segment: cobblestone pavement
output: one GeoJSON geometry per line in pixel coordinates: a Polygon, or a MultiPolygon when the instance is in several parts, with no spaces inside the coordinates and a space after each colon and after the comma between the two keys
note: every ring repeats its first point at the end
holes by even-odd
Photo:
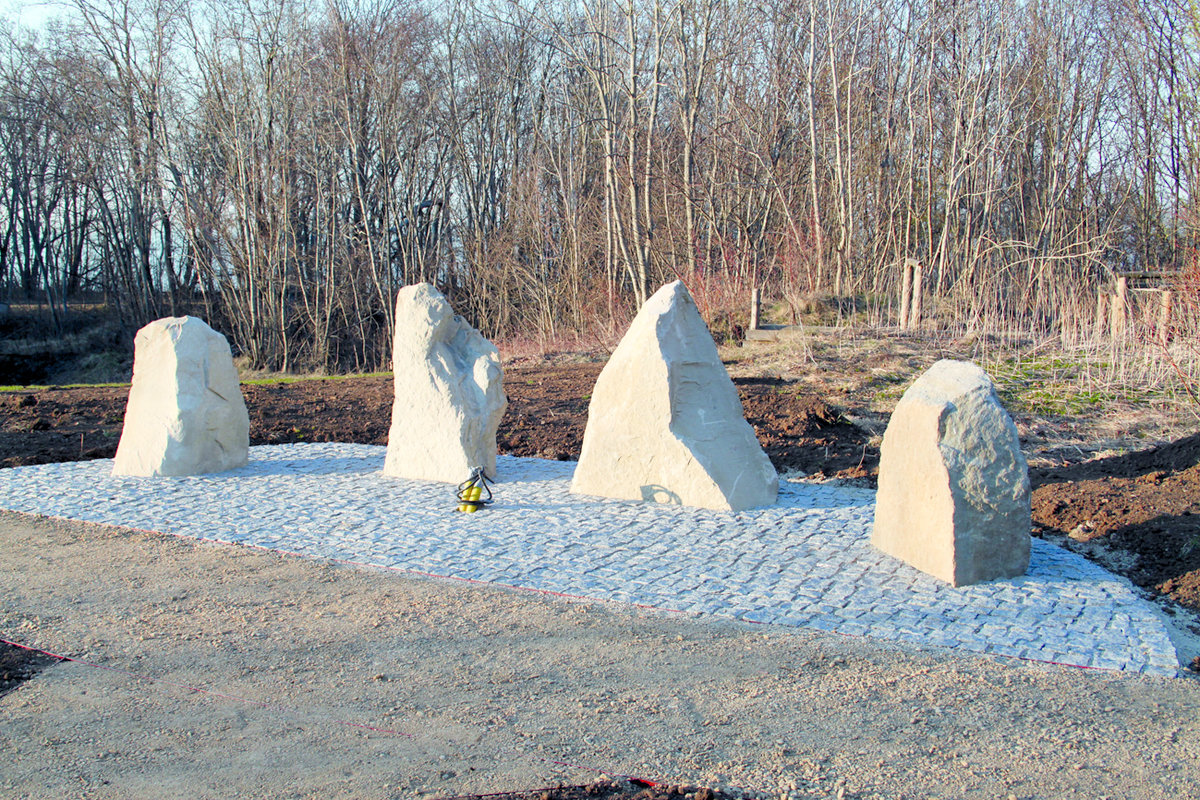
{"type": "Polygon", "coordinates": [[[1155,607],[1137,596],[1128,582],[1077,555],[1034,538],[1030,570],[1021,578],[953,589],[869,546],[874,491],[804,483],[782,483],[777,506],[735,513],[576,496],[567,492],[574,463],[501,456],[495,506],[474,514],[456,513],[452,486],[382,476],[384,447],[346,444],[299,444],[251,448],[250,465],[230,472],[186,478],[113,478],[110,459],[0,470],[0,508],[261,547],[304,555],[654,607],[1065,664],[1175,676],[1177,656],[1155,607]]]}

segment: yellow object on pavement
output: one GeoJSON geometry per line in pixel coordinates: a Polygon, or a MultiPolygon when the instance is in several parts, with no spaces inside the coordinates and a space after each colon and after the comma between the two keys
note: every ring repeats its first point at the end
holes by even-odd
{"type": "Polygon", "coordinates": [[[464,513],[474,513],[492,503],[493,499],[492,493],[488,485],[490,481],[482,467],[473,468],[470,478],[459,485],[456,495],[459,502],[457,510],[464,513]],[[486,491],[486,498],[483,496],[486,491]]]}

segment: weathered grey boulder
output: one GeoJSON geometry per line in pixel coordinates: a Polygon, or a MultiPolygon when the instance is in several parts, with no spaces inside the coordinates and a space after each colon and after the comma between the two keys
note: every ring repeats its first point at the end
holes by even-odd
{"type": "Polygon", "coordinates": [[[570,491],[578,493],[720,509],[738,510],[775,503],[779,478],[744,417],[738,394],[719,357],[710,334],[685,286],[679,280],[662,287],[645,303],[599,377],[593,391],[580,457],[570,491]]]}
{"type": "Polygon", "coordinates": [[[968,362],[945,360],[937,362],[906,391],[892,415],[882,443],[872,545],[956,587],[1024,574],[1030,558],[1031,503],[1027,463],[1020,449],[1016,427],[1000,403],[991,381],[980,367],[968,362]]]}
{"type": "Polygon", "coordinates": [[[496,477],[496,432],[507,403],[502,384],[502,370],[497,348],[457,315],[439,290],[424,282],[402,288],[397,297],[393,349],[394,405],[383,474],[400,477],[458,483],[467,479],[474,467],[483,467],[490,477],[496,477]]]}
{"type": "Polygon", "coordinates": [[[190,316],[159,319],[140,329],[136,335],[133,377],[121,435],[113,466],[113,475],[150,476],[180,476],[223,471],[247,464],[249,420],[237,373],[226,338],[199,319],[190,316]]]}

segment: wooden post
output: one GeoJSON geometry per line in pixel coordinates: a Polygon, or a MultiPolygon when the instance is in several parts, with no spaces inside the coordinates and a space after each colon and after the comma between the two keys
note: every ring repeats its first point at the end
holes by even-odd
{"type": "Polygon", "coordinates": [[[915,330],[919,328],[921,324],[922,308],[922,288],[923,266],[921,262],[914,260],[913,269],[913,275],[909,321],[910,328],[915,330]]]}
{"type": "Polygon", "coordinates": [[[749,330],[757,330],[759,327],[759,321],[761,302],[760,288],[754,287],[751,292],[750,321],[749,330]]]}
{"type": "Polygon", "coordinates": [[[1112,338],[1117,339],[1123,339],[1126,332],[1129,308],[1128,287],[1128,281],[1126,277],[1122,276],[1117,279],[1115,295],[1112,300],[1110,319],[1112,338]]]}
{"type": "Polygon", "coordinates": [[[1172,318],[1172,308],[1173,292],[1170,290],[1162,290],[1160,294],[1159,325],[1159,338],[1164,347],[1170,343],[1170,330],[1172,318]]]}
{"type": "Polygon", "coordinates": [[[909,323],[911,292],[913,265],[914,260],[906,257],[901,264],[901,279],[899,317],[899,326],[901,330],[907,330],[909,323]]]}
{"type": "Polygon", "coordinates": [[[1108,328],[1109,313],[1108,304],[1109,295],[1105,287],[1101,286],[1098,290],[1096,311],[1095,318],[1095,337],[1099,340],[1103,340],[1107,332],[1108,328]]]}

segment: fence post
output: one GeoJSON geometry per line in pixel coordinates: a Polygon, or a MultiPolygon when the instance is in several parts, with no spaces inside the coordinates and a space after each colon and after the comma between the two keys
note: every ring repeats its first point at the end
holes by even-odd
{"type": "Polygon", "coordinates": [[[1126,277],[1122,276],[1117,279],[1115,294],[1112,301],[1110,320],[1112,337],[1117,340],[1125,337],[1129,310],[1128,287],[1128,281],[1126,277]]]}
{"type": "Polygon", "coordinates": [[[923,265],[919,260],[914,260],[910,311],[909,318],[909,325],[911,329],[917,329],[921,326],[922,306],[922,289],[923,265]]]}
{"type": "Polygon", "coordinates": [[[1170,330],[1172,315],[1172,309],[1173,291],[1169,290],[1162,290],[1160,294],[1159,325],[1159,337],[1164,347],[1170,343],[1170,330]]]}
{"type": "Polygon", "coordinates": [[[909,324],[910,306],[913,264],[913,258],[904,258],[900,267],[902,274],[901,279],[899,317],[899,328],[907,331],[909,324]]]}
{"type": "Polygon", "coordinates": [[[749,330],[757,330],[759,327],[759,321],[761,301],[760,288],[754,287],[751,291],[750,320],[749,330]]]}

